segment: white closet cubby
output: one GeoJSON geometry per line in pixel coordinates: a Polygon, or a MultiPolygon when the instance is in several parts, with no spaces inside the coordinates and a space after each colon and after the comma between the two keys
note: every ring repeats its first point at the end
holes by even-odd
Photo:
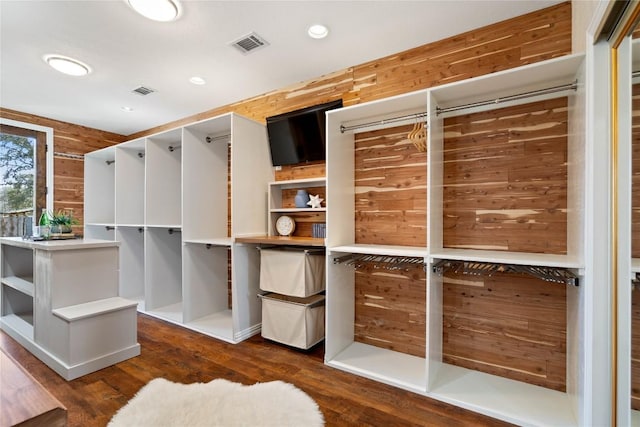
{"type": "Polygon", "coordinates": [[[92,225],[96,224],[105,225],[113,225],[115,221],[115,147],[109,147],[89,153],[85,157],[84,167],[85,175],[85,195],[84,218],[85,224],[92,225]]]}
{"type": "Polygon", "coordinates": [[[151,226],[159,226],[180,227],[182,222],[181,218],[182,198],[182,134],[181,129],[175,129],[148,138],[146,142],[146,149],[145,158],[146,162],[145,177],[145,224],[151,226]]]}
{"type": "Polygon", "coordinates": [[[255,247],[234,243],[237,236],[266,235],[267,183],[274,180],[265,126],[235,114],[229,113],[182,127],[169,130],[87,154],[86,210],[96,213],[85,224],[85,236],[120,241],[120,295],[137,302],[139,311],[229,342],[239,342],[260,331],[260,302],[256,296],[259,289],[259,253],[255,247]],[[108,197],[96,197],[94,192],[103,190],[109,185],[108,197]],[[105,205],[111,206],[111,216],[104,215],[105,205]],[[105,160],[115,160],[108,169],[105,160]]]}
{"type": "Polygon", "coordinates": [[[144,270],[145,290],[145,310],[151,314],[155,314],[178,323],[182,322],[183,315],[182,310],[183,305],[182,290],[182,258],[181,233],[172,228],[156,227],[148,227],[145,234],[144,270]]]}
{"type": "Polygon", "coordinates": [[[125,225],[140,226],[145,223],[144,215],[145,199],[145,140],[136,140],[118,146],[116,152],[115,175],[115,217],[117,225],[125,225]]]}
{"type": "MultiPolygon", "coordinates": [[[[145,229],[140,226],[119,226],[115,232],[115,240],[120,242],[119,295],[123,297],[137,302],[139,311],[145,311],[145,274],[144,269],[145,265],[145,229]]],[[[114,240],[113,236],[110,240],[114,240]]]]}
{"type": "MultiPolygon", "coordinates": [[[[587,413],[588,372],[593,372],[581,343],[588,329],[580,315],[588,299],[589,289],[561,284],[553,286],[566,286],[566,392],[559,391],[453,365],[443,362],[443,277],[431,269],[441,259],[568,269],[581,282],[584,278],[584,252],[585,172],[585,121],[584,55],[571,55],[518,68],[415,92],[327,112],[327,273],[325,362],[331,366],[460,406],[520,425],[582,425],[587,413]],[[444,245],[443,194],[445,168],[443,118],[568,96],[567,205],[567,231],[566,254],[544,254],[515,251],[449,248],[444,245]],[[366,131],[390,127],[389,120],[426,112],[428,129],[427,152],[427,244],[421,247],[356,243],[355,227],[354,132],[340,128],[366,124],[366,131]],[[423,258],[427,273],[424,305],[426,316],[425,358],[358,342],[355,338],[355,274],[354,269],[332,260],[351,254],[367,254],[394,257],[423,258]],[[477,105],[460,112],[440,112],[440,109],[499,99],[499,103],[477,105]],[[541,90],[558,86],[570,86],[575,82],[575,88],[546,93],[541,90]],[[513,96],[533,91],[541,91],[534,97],[513,96]]],[[[394,121],[394,126],[414,123],[416,118],[394,121]]]]}

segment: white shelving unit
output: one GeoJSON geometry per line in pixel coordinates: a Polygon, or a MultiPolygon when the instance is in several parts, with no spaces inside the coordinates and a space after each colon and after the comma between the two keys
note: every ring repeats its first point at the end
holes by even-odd
{"type": "MultiPolygon", "coordinates": [[[[561,392],[443,363],[442,349],[443,317],[442,301],[443,293],[442,277],[428,269],[425,300],[427,318],[426,357],[422,358],[357,342],[354,338],[355,298],[355,274],[352,268],[333,263],[333,259],[350,254],[364,254],[423,258],[427,267],[440,260],[455,260],[566,268],[582,279],[584,273],[583,248],[585,172],[584,130],[584,55],[572,55],[476,78],[327,112],[327,308],[325,361],[328,365],[521,425],[581,425],[586,413],[584,397],[588,381],[584,378],[594,367],[586,365],[584,351],[580,343],[587,329],[578,313],[585,304],[589,290],[579,287],[567,288],[567,392],[561,392]],[[443,143],[443,114],[438,114],[437,109],[484,101],[571,83],[578,79],[577,91],[568,91],[494,105],[466,109],[465,113],[483,111],[563,96],[569,96],[569,115],[567,223],[567,255],[554,255],[486,250],[454,249],[443,247],[443,143]],[[387,119],[425,112],[428,113],[427,247],[364,245],[355,243],[354,137],[352,132],[341,132],[341,126],[380,123],[387,119]]],[[[393,125],[413,123],[414,119],[408,119],[407,123],[397,122],[393,125]]]]}
{"type": "Polygon", "coordinates": [[[7,323],[23,335],[33,340],[34,332],[34,285],[33,281],[34,275],[34,258],[33,251],[27,248],[8,246],[3,246],[0,270],[1,274],[0,281],[2,300],[1,314],[2,322],[7,323]]]}
{"type": "MultiPolygon", "coordinates": [[[[308,178],[302,179],[275,181],[269,183],[268,194],[269,204],[268,208],[269,236],[277,236],[278,234],[275,229],[275,224],[278,217],[285,214],[287,215],[299,213],[326,213],[326,207],[315,208],[307,207],[301,208],[293,206],[283,206],[283,198],[282,196],[283,190],[296,190],[313,188],[318,187],[326,187],[326,178],[308,178]]],[[[323,204],[327,203],[324,200],[323,204]]]]}
{"type": "Polygon", "coordinates": [[[71,380],[130,358],[139,355],[140,347],[137,341],[136,302],[118,296],[118,242],[92,239],[36,242],[3,236],[0,240],[0,328],[65,379],[71,380]]]}
{"type": "Polygon", "coordinates": [[[87,154],[87,180],[85,184],[87,204],[92,204],[96,198],[89,195],[108,186],[102,180],[108,180],[112,188],[108,193],[108,203],[101,198],[99,208],[87,207],[95,220],[85,222],[85,236],[120,241],[120,295],[137,302],[139,311],[232,343],[246,339],[260,331],[260,301],[256,298],[259,288],[259,254],[255,247],[235,243],[235,237],[267,234],[267,220],[265,215],[254,213],[267,211],[267,204],[264,189],[273,178],[265,127],[249,119],[230,113],[87,154]],[[104,205],[115,206],[110,217],[98,213],[104,205]],[[105,159],[115,161],[115,168],[106,169],[105,159]]]}

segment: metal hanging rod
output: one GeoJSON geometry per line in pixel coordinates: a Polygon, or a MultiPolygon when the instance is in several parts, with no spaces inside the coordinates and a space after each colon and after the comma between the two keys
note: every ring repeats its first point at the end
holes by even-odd
{"type": "Polygon", "coordinates": [[[54,156],[78,160],[84,160],[84,155],[78,154],[66,153],[58,152],[54,152],[54,156]]]}
{"type": "Polygon", "coordinates": [[[333,264],[343,264],[357,269],[369,266],[374,266],[372,268],[390,270],[394,271],[401,270],[408,270],[411,268],[418,266],[424,267],[424,258],[418,257],[393,256],[362,254],[351,254],[333,258],[333,264]]]}
{"type": "Polygon", "coordinates": [[[384,125],[412,119],[428,118],[428,112],[421,112],[387,119],[380,120],[378,121],[348,126],[340,125],[340,132],[343,133],[350,131],[368,127],[384,125]]]}
{"type": "Polygon", "coordinates": [[[108,165],[114,164],[115,162],[115,160],[107,160],[104,162],[108,165]]]}
{"type": "Polygon", "coordinates": [[[548,282],[558,283],[575,286],[579,285],[578,277],[569,270],[564,268],[507,264],[500,263],[448,260],[441,260],[434,264],[432,268],[434,273],[441,274],[447,271],[468,275],[483,275],[490,276],[497,272],[527,274],[548,282]]]}
{"type": "Polygon", "coordinates": [[[181,229],[179,229],[169,228],[168,230],[168,234],[181,233],[181,229]]]}
{"type": "Polygon", "coordinates": [[[115,227],[113,226],[105,226],[106,231],[116,230],[115,229],[115,227]]]}
{"type": "Polygon", "coordinates": [[[632,78],[640,77],[640,70],[637,70],[632,72],[632,78]]]}
{"type": "Polygon", "coordinates": [[[181,146],[169,146],[168,149],[171,152],[175,152],[173,151],[177,150],[181,149],[181,146]]]}
{"type": "Polygon", "coordinates": [[[230,141],[231,135],[232,134],[225,134],[227,135],[213,136],[207,136],[206,138],[206,142],[209,143],[221,140],[226,140],[230,141]]]}
{"type": "Polygon", "coordinates": [[[573,81],[573,82],[548,88],[530,91],[494,99],[459,105],[459,106],[448,107],[444,108],[436,107],[436,115],[472,108],[518,100],[524,99],[532,97],[571,90],[577,90],[578,84],[577,80],[573,81]]]}

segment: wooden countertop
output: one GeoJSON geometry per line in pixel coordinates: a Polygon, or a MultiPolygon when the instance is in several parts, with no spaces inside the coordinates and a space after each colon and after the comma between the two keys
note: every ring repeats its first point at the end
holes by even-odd
{"type": "Polygon", "coordinates": [[[67,410],[60,402],[39,383],[20,365],[12,358],[3,351],[0,351],[0,408],[0,427],[19,425],[24,426],[67,426],[67,410]]]}
{"type": "Polygon", "coordinates": [[[300,237],[296,236],[286,237],[288,236],[268,236],[257,236],[237,237],[234,242],[240,243],[263,244],[284,245],[301,246],[325,247],[325,242],[323,238],[300,237]]]}

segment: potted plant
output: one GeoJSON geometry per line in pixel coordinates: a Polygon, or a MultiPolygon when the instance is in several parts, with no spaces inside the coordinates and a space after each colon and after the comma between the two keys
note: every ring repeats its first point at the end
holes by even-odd
{"type": "Polygon", "coordinates": [[[51,223],[51,234],[67,234],[72,233],[71,225],[77,224],[77,220],[74,219],[71,211],[59,210],[51,216],[50,225],[51,223]]]}

